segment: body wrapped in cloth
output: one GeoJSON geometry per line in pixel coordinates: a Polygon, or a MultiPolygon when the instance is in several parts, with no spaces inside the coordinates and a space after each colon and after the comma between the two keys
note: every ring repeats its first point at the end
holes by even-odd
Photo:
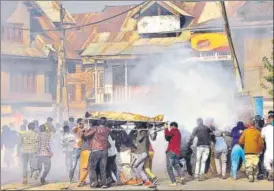
{"type": "Polygon", "coordinates": [[[137,114],[126,112],[113,112],[109,111],[103,112],[90,111],[88,112],[87,112],[85,117],[90,118],[98,118],[105,117],[110,120],[123,121],[132,121],[132,122],[136,121],[153,122],[162,122],[164,117],[163,115],[158,115],[154,117],[153,118],[137,114]]]}

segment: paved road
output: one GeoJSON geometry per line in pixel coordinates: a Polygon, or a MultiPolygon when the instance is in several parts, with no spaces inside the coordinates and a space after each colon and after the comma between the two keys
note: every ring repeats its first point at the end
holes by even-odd
{"type": "MultiPolygon", "coordinates": [[[[192,181],[185,183],[187,184],[182,186],[180,185],[174,188],[168,186],[169,182],[165,179],[159,181],[160,185],[158,186],[158,190],[273,190],[273,182],[263,181],[257,181],[253,183],[250,183],[244,178],[236,181],[229,178],[225,180],[222,180],[217,178],[213,178],[202,182],[192,181]]],[[[1,185],[1,190],[7,189],[8,190],[46,190],[62,190],[66,187],[67,183],[63,182],[52,182],[47,185],[42,186],[38,183],[34,183],[28,186],[24,186],[19,183],[15,184],[1,185]]],[[[148,188],[141,186],[136,187],[134,186],[121,186],[117,187],[112,187],[107,190],[148,190],[148,188]]],[[[74,182],[68,190],[90,190],[89,186],[86,186],[79,188],[76,185],[74,182]]],[[[99,191],[103,189],[98,189],[99,191]]],[[[155,190],[154,188],[150,190],[155,190]]],[[[92,190],[98,190],[94,189],[92,190]]]]}

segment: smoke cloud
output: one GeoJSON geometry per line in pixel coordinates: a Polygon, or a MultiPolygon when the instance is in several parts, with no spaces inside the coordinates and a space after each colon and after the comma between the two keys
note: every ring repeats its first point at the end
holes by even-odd
{"type": "MultiPolygon", "coordinates": [[[[201,117],[205,120],[208,116],[213,118],[218,129],[222,129],[229,124],[230,128],[235,123],[233,101],[233,96],[237,91],[231,62],[226,63],[222,62],[199,62],[190,60],[191,55],[187,48],[170,51],[157,55],[145,57],[134,63],[135,67],[131,70],[128,79],[129,83],[140,85],[147,85],[149,91],[141,95],[132,95],[133,98],[127,102],[125,108],[118,108],[121,110],[147,115],[152,117],[158,114],[164,114],[165,120],[178,122],[184,141],[192,131],[196,124],[196,118],[201,117]]],[[[163,155],[167,146],[167,142],[165,141],[163,132],[160,132],[156,141],[152,143],[154,147],[155,153],[154,166],[157,166],[156,171],[162,171],[165,167],[165,158],[163,155]],[[162,166],[160,169],[158,165],[162,166]]]]}

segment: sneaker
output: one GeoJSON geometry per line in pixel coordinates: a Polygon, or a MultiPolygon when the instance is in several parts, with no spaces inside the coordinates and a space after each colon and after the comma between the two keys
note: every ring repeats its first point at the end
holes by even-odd
{"type": "Polygon", "coordinates": [[[105,189],[109,188],[108,187],[107,185],[104,185],[100,188],[105,189]]]}
{"type": "Polygon", "coordinates": [[[156,177],[152,179],[152,184],[155,185],[156,185],[159,179],[156,177]]]}
{"type": "Polygon", "coordinates": [[[267,180],[269,181],[273,181],[273,172],[269,172],[268,175],[267,180]]]}
{"type": "Polygon", "coordinates": [[[85,182],[79,182],[77,185],[77,187],[83,187],[85,184],[85,182]]]}
{"type": "Polygon", "coordinates": [[[206,179],[205,175],[200,175],[198,181],[205,181],[206,179]]]}
{"type": "Polygon", "coordinates": [[[254,182],[255,180],[254,181],[254,176],[252,175],[248,175],[248,178],[249,182],[254,182]]]}
{"type": "Polygon", "coordinates": [[[146,186],[149,188],[152,188],[156,186],[154,185],[153,184],[151,181],[148,181],[143,185],[146,186]]]}
{"type": "Polygon", "coordinates": [[[137,179],[135,183],[136,184],[132,184],[135,186],[139,186],[143,185],[144,182],[142,180],[138,179],[137,179]]]}
{"type": "Polygon", "coordinates": [[[39,175],[39,171],[34,171],[33,175],[34,173],[34,180],[38,180],[40,173],[39,175]]]}
{"type": "Polygon", "coordinates": [[[176,187],[177,186],[176,182],[174,183],[169,184],[170,187],[176,187]]]}
{"type": "Polygon", "coordinates": [[[182,177],[180,180],[180,184],[183,185],[185,185],[185,179],[182,177]]]}
{"type": "Polygon", "coordinates": [[[40,179],[41,184],[44,185],[48,183],[43,179],[40,179]]]}
{"type": "Polygon", "coordinates": [[[26,178],[24,178],[22,184],[28,184],[28,179],[26,178]]]}
{"type": "Polygon", "coordinates": [[[221,176],[221,177],[224,181],[226,178],[226,176],[221,176]]]}
{"type": "Polygon", "coordinates": [[[98,186],[98,184],[94,182],[90,184],[90,188],[97,188],[98,186]]]}

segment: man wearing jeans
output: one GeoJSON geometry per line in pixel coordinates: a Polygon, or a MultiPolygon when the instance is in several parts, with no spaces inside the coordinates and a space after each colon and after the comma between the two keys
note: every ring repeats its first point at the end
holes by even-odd
{"type": "Polygon", "coordinates": [[[197,180],[199,177],[199,181],[203,181],[205,178],[204,174],[205,172],[205,168],[206,162],[209,156],[210,150],[211,141],[214,141],[215,143],[215,138],[211,129],[204,125],[203,126],[203,121],[200,117],[198,120],[197,118],[197,124],[198,126],[194,129],[189,141],[188,146],[189,148],[192,143],[195,137],[197,137],[197,143],[196,158],[195,177],[197,180]]]}
{"type": "Polygon", "coordinates": [[[100,120],[99,124],[101,124],[97,127],[91,128],[88,130],[84,132],[84,137],[89,140],[88,141],[89,147],[91,151],[91,152],[89,160],[89,167],[90,187],[92,188],[99,187],[98,182],[96,170],[98,164],[99,164],[100,170],[100,175],[102,184],[102,188],[108,188],[107,182],[106,169],[108,154],[108,137],[110,133],[111,130],[105,126],[106,122],[106,118],[102,117],[100,120]]]}
{"type": "Polygon", "coordinates": [[[172,122],[170,125],[170,129],[168,129],[168,125],[166,123],[165,128],[165,136],[168,137],[169,142],[168,147],[166,151],[167,163],[167,168],[168,174],[170,178],[171,182],[170,186],[176,186],[176,180],[173,171],[173,167],[181,178],[181,183],[184,184],[183,173],[183,172],[180,166],[180,162],[181,146],[181,133],[178,128],[178,124],[176,122],[172,122]]]}
{"type": "Polygon", "coordinates": [[[73,153],[71,166],[69,174],[69,179],[70,183],[72,182],[74,174],[78,161],[79,160],[82,149],[83,140],[82,139],[84,124],[83,120],[82,118],[78,118],[77,121],[77,126],[72,129],[72,131],[74,134],[76,138],[76,143],[74,147],[73,153]]]}

